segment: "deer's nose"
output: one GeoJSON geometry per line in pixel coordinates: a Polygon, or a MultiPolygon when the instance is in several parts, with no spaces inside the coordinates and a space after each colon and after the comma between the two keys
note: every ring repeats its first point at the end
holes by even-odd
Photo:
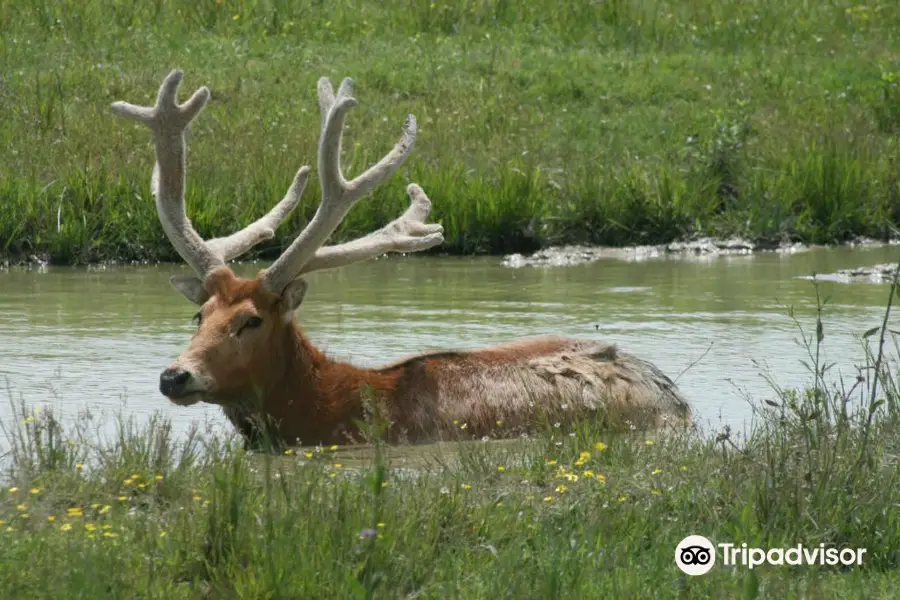
{"type": "Polygon", "coordinates": [[[186,386],[192,377],[191,372],[178,368],[167,368],[160,376],[160,382],[159,389],[162,394],[169,397],[181,395],[184,391],[186,386]]]}

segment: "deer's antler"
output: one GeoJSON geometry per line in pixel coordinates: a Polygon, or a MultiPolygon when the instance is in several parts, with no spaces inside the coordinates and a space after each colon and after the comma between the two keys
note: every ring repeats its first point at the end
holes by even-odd
{"type": "Polygon", "coordinates": [[[400,140],[382,160],[351,181],[344,178],[340,164],[340,157],[343,126],[348,110],[358,104],[352,93],[353,81],[348,78],[343,79],[336,96],[328,78],[321,78],[317,84],[322,123],[319,146],[318,165],[322,194],[321,202],[312,220],[278,259],[263,274],[263,283],[269,289],[279,294],[291,281],[302,273],[325,268],[331,268],[370,258],[389,251],[415,251],[427,249],[443,242],[442,226],[424,223],[430,209],[430,202],[420,187],[411,185],[408,190],[412,204],[403,216],[380,230],[352,242],[327,248],[321,247],[345,217],[354,204],[390,177],[402,164],[411,152],[416,134],[416,122],[412,114],[408,116],[400,140]]]}
{"type": "MultiPolygon", "coordinates": [[[[414,117],[409,116],[401,139],[391,152],[378,163],[350,182],[345,180],[340,167],[340,149],[343,124],[347,111],[358,102],[352,97],[352,80],[344,79],[335,98],[331,83],[323,77],[318,84],[322,123],[319,151],[319,167],[322,191],[322,201],[313,219],[288,248],[262,276],[267,288],[279,294],[294,278],[303,273],[337,267],[371,258],[387,252],[417,252],[443,243],[442,226],[424,223],[430,211],[430,201],[419,186],[412,184],[407,188],[412,204],[403,215],[376,232],[344,244],[322,247],[355,203],[392,175],[411,152],[416,130],[414,117]]],[[[173,247],[197,274],[201,283],[211,272],[244,253],[263,240],[273,237],[274,231],[298,205],[309,178],[310,169],[307,165],[299,169],[286,195],[268,214],[230,236],[204,241],[194,229],[186,214],[184,201],[186,148],[183,134],[209,100],[209,90],[202,86],[183,104],[177,104],[176,93],[184,74],[180,70],[173,70],[165,78],[159,90],[156,103],[152,108],[117,101],[111,106],[118,115],[143,123],[150,129],[156,152],[152,189],[160,221],[173,247]]],[[[195,286],[194,301],[203,303],[206,297],[201,286],[195,286]]]]}
{"type": "Polygon", "coordinates": [[[150,129],[155,146],[157,160],[153,170],[152,187],[158,214],[164,230],[177,252],[194,270],[201,279],[231,259],[245,252],[261,241],[272,237],[275,229],[298,204],[308,179],[310,168],[305,166],[299,170],[288,193],[267,215],[230,236],[205,242],[194,229],[186,214],[184,201],[186,148],[184,134],[188,126],[200,113],[208,101],[210,94],[207,87],[201,87],[183,104],[177,104],[176,93],[183,76],[182,71],[175,69],[168,74],[160,87],[155,105],[151,107],[139,106],[124,102],[113,102],[112,109],[119,115],[144,124],[150,129]]]}

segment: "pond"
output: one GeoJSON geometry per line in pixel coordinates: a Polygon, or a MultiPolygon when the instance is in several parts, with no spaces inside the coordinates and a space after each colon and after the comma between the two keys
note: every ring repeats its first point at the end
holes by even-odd
{"type": "MultiPolygon", "coordinates": [[[[751,409],[744,395],[760,400],[773,395],[763,374],[767,372],[781,386],[802,386],[812,378],[801,361],[808,357],[786,307],[792,305],[808,333],[814,333],[815,292],[812,283],[801,276],[896,260],[895,247],[821,249],[795,254],[770,253],[690,259],[652,259],[639,262],[601,261],[569,268],[504,268],[499,257],[459,258],[429,257],[389,258],[309,276],[310,291],[296,316],[313,342],[333,357],[372,367],[421,351],[477,347],[527,336],[555,334],[607,340],[650,360],[677,381],[707,429],[730,425],[739,430],[750,421],[751,409]]],[[[0,380],[12,400],[34,406],[49,405],[69,417],[88,407],[93,413],[124,413],[142,422],[158,411],[172,420],[176,435],[183,435],[195,420],[212,429],[230,430],[218,407],[210,406],[176,407],[157,392],[159,372],[183,350],[195,328],[190,319],[197,309],[169,286],[168,277],[188,270],[180,265],[129,267],[59,268],[0,271],[0,380]]],[[[834,373],[852,377],[863,354],[859,334],[880,323],[889,285],[821,283],[821,294],[831,297],[826,308],[826,360],[836,364],[834,373]]],[[[7,422],[12,416],[10,401],[0,401],[0,419],[7,422]]],[[[238,273],[254,274],[263,264],[236,265],[238,273]]]]}

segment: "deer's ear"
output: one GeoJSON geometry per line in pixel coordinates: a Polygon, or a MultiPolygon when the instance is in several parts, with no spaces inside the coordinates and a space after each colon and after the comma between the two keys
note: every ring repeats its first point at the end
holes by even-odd
{"type": "Polygon", "coordinates": [[[301,304],[304,298],[308,288],[307,282],[301,278],[297,278],[290,282],[282,293],[283,317],[287,322],[293,317],[293,313],[301,304]]]}
{"type": "Polygon", "coordinates": [[[170,278],[170,283],[189,300],[197,305],[203,305],[209,298],[209,294],[205,289],[201,280],[194,276],[174,276],[170,278]]]}

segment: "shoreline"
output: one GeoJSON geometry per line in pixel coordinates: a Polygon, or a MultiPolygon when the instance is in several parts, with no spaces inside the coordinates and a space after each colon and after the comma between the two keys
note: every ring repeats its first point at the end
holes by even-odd
{"type": "MultiPolygon", "coordinates": [[[[876,248],[900,245],[900,239],[894,238],[882,240],[864,236],[858,236],[837,244],[810,244],[784,241],[777,243],[758,241],[736,236],[725,238],[705,236],[653,245],[597,246],[578,244],[555,245],[540,249],[529,255],[518,253],[499,255],[484,254],[422,253],[415,255],[423,257],[473,257],[496,256],[503,266],[514,269],[528,267],[571,267],[603,260],[616,260],[630,262],[658,259],[698,260],[727,256],[744,256],[762,253],[793,254],[840,247],[861,248],[876,248]]],[[[121,261],[115,258],[77,264],[54,264],[46,253],[25,253],[21,254],[0,254],[0,271],[13,269],[42,270],[52,267],[82,267],[89,271],[121,266],[178,265],[182,262],[142,260],[121,261]]],[[[819,278],[846,283],[865,281],[877,283],[890,281],[896,264],[884,263],[873,265],[842,269],[832,274],[818,274],[819,278]]],[[[260,257],[231,261],[232,265],[265,262],[260,257]]]]}
{"type": "MultiPolygon", "coordinates": [[[[863,236],[858,236],[844,242],[836,244],[810,244],[784,241],[776,244],[752,241],[746,238],[736,237],[725,238],[703,237],[654,245],[637,245],[618,247],[605,246],[569,245],[549,246],[527,256],[519,253],[504,255],[502,261],[504,266],[511,268],[538,267],[568,267],[586,264],[602,260],[617,260],[633,262],[655,259],[674,259],[687,260],[766,253],[793,254],[840,247],[861,248],[875,248],[900,245],[900,239],[880,240],[863,236]]],[[[849,278],[876,277],[891,272],[894,267],[891,263],[840,270],[834,275],[845,275],[849,278]]]]}
{"type": "MultiPolygon", "coordinates": [[[[659,258],[679,258],[747,255],[768,252],[783,254],[793,254],[831,248],[875,248],[900,245],[900,239],[894,238],[883,240],[865,236],[856,236],[844,242],[833,244],[810,244],[784,241],[777,243],[757,241],[737,236],[724,238],[704,236],[659,244],[638,244],[623,246],[595,246],[584,244],[565,244],[548,246],[528,255],[516,252],[512,254],[427,252],[418,253],[414,255],[428,258],[449,256],[458,257],[475,257],[496,256],[501,258],[504,266],[512,268],[533,267],[569,267],[606,259],[637,261],[659,258]]],[[[16,254],[0,253],[0,269],[20,268],[77,267],[99,268],[108,266],[177,265],[182,261],[150,260],[120,260],[115,258],[69,264],[52,262],[48,253],[30,253],[16,254]]],[[[255,257],[250,259],[229,261],[229,265],[260,262],[266,259],[255,257]]],[[[395,256],[392,252],[381,256],[395,256]]]]}

